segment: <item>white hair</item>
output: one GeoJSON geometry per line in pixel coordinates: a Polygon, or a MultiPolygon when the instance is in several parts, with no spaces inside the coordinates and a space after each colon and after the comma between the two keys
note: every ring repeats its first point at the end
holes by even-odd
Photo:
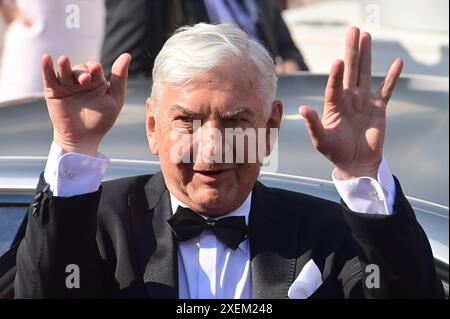
{"type": "Polygon", "coordinates": [[[229,59],[246,59],[255,67],[259,90],[258,95],[263,106],[266,117],[270,117],[272,104],[275,98],[277,83],[274,60],[262,44],[253,39],[236,25],[227,23],[213,24],[200,23],[193,26],[185,26],[178,29],[166,42],[155,60],[152,77],[153,81],[151,97],[155,109],[162,89],[166,85],[177,86],[181,87],[187,85],[197,77],[211,69],[224,63],[229,59]]]}

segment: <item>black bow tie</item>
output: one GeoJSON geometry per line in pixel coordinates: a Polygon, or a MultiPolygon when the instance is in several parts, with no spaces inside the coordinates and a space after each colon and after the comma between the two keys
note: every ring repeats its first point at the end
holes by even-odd
{"type": "Polygon", "coordinates": [[[234,250],[236,250],[240,243],[244,241],[248,236],[248,231],[244,216],[240,216],[226,217],[218,220],[206,219],[201,216],[190,209],[179,206],[176,212],[168,221],[168,222],[174,233],[176,238],[181,241],[186,241],[200,235],[201,231],[208,230],[212,231],[221,242],[234,250]]]}

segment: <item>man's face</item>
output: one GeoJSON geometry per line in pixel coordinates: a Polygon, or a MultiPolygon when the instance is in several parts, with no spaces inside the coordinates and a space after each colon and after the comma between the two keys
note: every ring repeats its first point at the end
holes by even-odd
{"type": "Polygon", "coordinates": [[[199,213],[211,216],[223,215],[239,207],[249,194],[259,174],[261,162],[256,152],[270,148],[266,141],[271,128],[279,128],[283,105],[278,101],[273,103],[273,109],[269,116],[261,102],[255,72],[247,61],[236,61],[215,68],[197,77],[192,83],[185,87],[167,86],[163,88],[158,102],[155,119],[150,99],[147,103],[147,132],[151,151],[160,157],[162,171],[168,188],[173,195],[199,213]],[[239,134],[239,129],[249,132],[254,131],[256,138],[242,138],[244,134],[239,134]],[[242,154],[237,161],[237,153],[242,154]]]}

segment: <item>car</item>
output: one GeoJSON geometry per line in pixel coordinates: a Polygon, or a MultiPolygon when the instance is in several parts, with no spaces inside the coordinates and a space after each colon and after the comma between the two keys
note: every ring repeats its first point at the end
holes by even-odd
{"type": "MultiPolygon", "coordinates": [[[[388,117],[388,129],[384,154],[393,172],[399,179],[420,223],[428,236],[434,256],[437,273],[443,284],[448,299],[448,255],[449,251],[448,168],[449,145],[448,128],[448,78],[423,76],[405,76],[400,79],[397,89],[389,106],[388,117]]],[[[17,249],[26,229],[26,216],[38,178],[45,166],[46,157],[52,138],[52,129],[42,95],[0,104],[0,298],[10,298],[14,296],[13,283],[15,272],[15,261],[17,249]]],[[[260,174],[259,180],[266,185],[300,192],[338,202],[339,196],[331,180],[332,165],[316,151],[311,144],[301,117],[296,112],[298,104],[309,104],[321,111],[323,94],[327,76],[300,73],[295,75],[283,76],[279,79],[278,96],[285,104],[283,120],[276,153],[260,174]]],[[[112,158],[111,166],[105,178],[107,180],[128,176],[156,173],[159,169],[158,158],[149,153],[145,131],[145,100],[150,92],[151,83],[147,81],[135,81],[129,83],[125,106],[116,124],[106,137],[100,151],[112,158]]],[[[383,78],[375,76],[374,85],[379,85],[383,78]]]]}

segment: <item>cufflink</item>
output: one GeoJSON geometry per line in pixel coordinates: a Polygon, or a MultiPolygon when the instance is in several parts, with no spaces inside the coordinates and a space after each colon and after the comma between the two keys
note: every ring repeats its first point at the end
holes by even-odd
{"type": "Polygon", "coordinates": [[[370,192],[369,195],[370,199],[372,199],[374,201],[382,202],[383,200],[382,196],[377,192],[375,190],[374,192],[370,192]]]}
{"type": "Polygon", "coordinates": [[[75,173],[67,170],[62,171],[64,172],[60,172],[59,177],[61,179],[66,179],[66,178],[70,180],[74,179],[76,175],[75,173]]]}

